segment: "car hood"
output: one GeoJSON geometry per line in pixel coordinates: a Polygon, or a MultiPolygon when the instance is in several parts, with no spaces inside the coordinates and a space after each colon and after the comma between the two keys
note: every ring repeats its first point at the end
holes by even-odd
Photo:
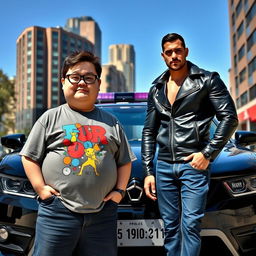
{"type": "Polygon", "coordinates": [[[5,174],[15,176],[22,177],[26,176],[21,160],[21,156],[17,153],[10,153],[12,154],[5,155],[0,163],[0,172],[5,174]]]}
{"type": "MultiPolygon", "coordinates": [[[[239,148],[232,144],[228,144],[221,152],[214,162],[210,165],[211,176],[237,175],[239,173],[244,174],[248,171],[256,171],[256,153],[245,148],[239,148]]],[[[132,150],[135,154],[137,158],[137,160],[133,162],[132,169],[132,176],[140,179],[144,179],[144,175],[142,166],[141,161],[141,141],[131,141],[130,143],[132,150]]]]}
{"type": "Polygon", "coordinates": [[[256,171],[256,153],[245,148],[239,148],[232,144],[228,144],[221,152],[219,155],[211,165],[211,169],[210,167],[212,177],[213,176],[230,175],[241,173],[242,175],[243,174],[248,171],[256,171]]]}
{"type": "MultiPolygon", "coordinates": [[[[239,148],[232,144],[230,144],[222,150],[219,155],[211,165],[210,169],[211,171],[211,175],[214,176],[231,175],[236,174],[240,172],[252,171],[256,171],[256,153],[247,149],[243,148],[239,148]]],[[[0,172],[5,174],[10,175],[21,177],[26,176],[23,167],[21,160],[21,156],[17,153],[12,153],[5,156],[0,163],[0,172]]],[[[144,174],[141,162],[141,141],[130,141],[130,143],[132,150],[136,156],[137,159],[132,163],[132,172],[131,176],[142,180],[144,179],[144,174]]]]}

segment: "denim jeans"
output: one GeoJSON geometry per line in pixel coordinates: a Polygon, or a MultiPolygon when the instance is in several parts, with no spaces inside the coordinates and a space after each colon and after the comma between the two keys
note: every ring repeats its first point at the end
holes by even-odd
{"type": "Polygon", "coordinates": [[[103,208],[100,212],[83,214],[73,212],[66,208],[56,196],[52,196],[52,197],[39,203],[34,250],[33,256],[91,256],[100,256],[104,255],[113,256],[117,256],[117,236],[116,232],[117,226],[117,203],[110,201],[106,202],[103,208]]]}
{"type": "Polygon", "coordinates": [[[209,170],[197,170],[191,167],[190,163],[175,163],[171,164],[161,161],[157,161],[156,181],[158,202],[160,213],[164,223],[165,235],[164,245],[167,252],[167,256],[198,256],[200,252],[201,242],[200,234],[201,226],[201,220],[204,215],[204,213],[209,185],[209,170]]]}

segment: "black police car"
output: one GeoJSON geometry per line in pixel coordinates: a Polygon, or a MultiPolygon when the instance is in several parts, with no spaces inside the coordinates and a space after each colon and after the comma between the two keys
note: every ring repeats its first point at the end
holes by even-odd
{"type": "MultiPolygon", "coordinates": [[[[256,255],[256,153],[249,149],[249,145],[256,144],[256,133],[245,131],[236,131],[234,139],[230,140],[211,166],[211,180],[206,213],[202,223],[202,246],[201,255],[214,255],[218,254],[224,256],[231,255],[235,256],[242,255],[256,255]]],[[[117,236],[120,255],[127,255],[132,253],[137,256],[142,254],[149,249],[148,255],[164,255],[163,242],[164,235],[162,222],[157,207],[157,203],[146,198],[143,191],[143,182],[144,176],[142,169],[140,152],[141,144],[141,137],[146,110],[146,103],[147,93],[100,93],[98,99],[98,107],[110,112],[116,116],[123,125],[132,148],[138,159],[133,163],[131,177],[127,188],[126,195],[119,205],[118,212],[118,225],[117,236]]],[[[0,255],[31,255],[33,248],[34,229],[38,205],[36,198],[36,194],[27,179],[18,153],[22,147],[26,139],[23,134],[13,134],[1,138],[2,145],[14,151],[3,156],[0,163],[0,255]]],[[[213,121],[211,127],[211,135],[215,131],[217,122],[213,121]]]]}

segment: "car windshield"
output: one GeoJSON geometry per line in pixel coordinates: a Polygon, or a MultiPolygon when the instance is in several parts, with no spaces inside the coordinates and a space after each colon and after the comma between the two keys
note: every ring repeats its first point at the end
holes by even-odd
{"type": "MultiPolygon", "coordinates": [[[[142,106],[134,105],[119,105],[117,104],[113,106],[104,105],[98,106],[100,107],[114,115],[120,122],[124,128],[127,137],[129,141],[141,141],[142,133],[142,131],[146,114],[146,105],[140,105],[142,106]]],[[[212,122],[210,130],[210,137],[212,138],[213,135],[216,129],[216,123],[212,122]]]]}
{"type": "Polygon", "coordinates": [[[145,105],[137,106],[139,105],[133,106],[134,105],[128,106],[122,106],[117,104],[114,106],[107,106],[101,107],[115,116],[119,120],[123,127],[125,131],[127,137],[129,141],[140,141],[142,136],[142,131],[144,123],[146,112],[146,107],[145,105]]]}

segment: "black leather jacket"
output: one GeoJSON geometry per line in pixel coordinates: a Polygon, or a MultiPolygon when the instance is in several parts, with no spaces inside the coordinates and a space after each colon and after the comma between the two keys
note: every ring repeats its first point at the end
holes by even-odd
{"type": "Polygon", "coordinates": [[[238,125],[238,120],[234,103],[225,85],[216,72],[211,72],[201,69],[192,63],[188,61],[189,74],[178,91],[175,102],[171,105],[168,100],[166,94],[166,83],[169,78],[169,70],[166,71],[154,81],[149,93],[147,113],[143,130],[142,145],[142,162],[146,175],[153,175],[153,161],[157,143],[159,146],[158,159],[171,163],[183,161],[184,157],[192,153],[198,152],[207,153],[213,161],[230,138],[238,125]],[[210,141],[209,136],[209,130],[211,122],[215,115],[219,121],[214,137],[210,141]]]}

